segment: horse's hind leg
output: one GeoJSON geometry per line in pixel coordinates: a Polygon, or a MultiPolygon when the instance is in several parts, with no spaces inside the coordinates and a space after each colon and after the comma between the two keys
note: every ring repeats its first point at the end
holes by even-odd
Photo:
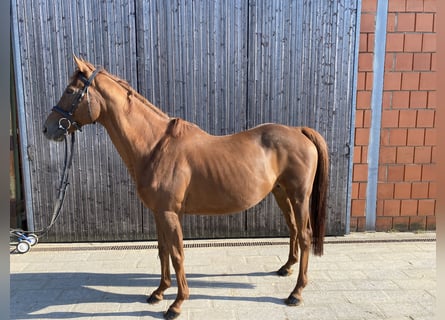
{"type": "Polygon", "coordinates": [[[309,255],[311,247],[312,235],[312,231],[310,222],[309,207],[309,193],[306,196],[296,197],[292,204],[298,229],[298,241],[301,252],[300,255],[300,259],[299,272],[296,286],[285,302],[291,306],[296,306],[301,304],[302,300],[302,292],[308,281],[307,275],[308,267],[309,255]]]}
{"type": "Polygon", "coordinates": [[[291,203],[284,189],[280,185],[276,185],[272,191],[277,202],[284,216],[288,226],[290,234],[290,241],[289,256],[287,261],[277,272],[278,275],[283,276],[288,276],[293,273],[291,268],[294,264],[298,262],[298,254],[297,231],[297,227],[293,210],[291,203]]]}

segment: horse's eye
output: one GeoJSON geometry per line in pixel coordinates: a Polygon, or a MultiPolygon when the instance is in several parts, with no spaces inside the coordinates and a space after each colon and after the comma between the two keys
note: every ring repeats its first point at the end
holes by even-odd
{"type": "Polygon", "coordinates": [[[68,88],[64,91],[68,94],[72,94],[76,91],[71,88],[68,88]]]}

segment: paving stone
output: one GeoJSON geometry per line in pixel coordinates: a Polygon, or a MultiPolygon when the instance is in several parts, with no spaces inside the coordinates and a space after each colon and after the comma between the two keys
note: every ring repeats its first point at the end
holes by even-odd
{"type": "MultiPolygon", "coordinates": [[[[435,239],[435,233],[418,234],[408,233],[355,233],[347,236],[327,238],[324,257],[310,256],[308,276],[310,281],[303,292],[304,304],[298,307],[288,307],[283,302],[296,285],[299,263],[293,267],[294,273],[288,277],[277,277],[276,270],[287,261],[288,246],[280,244],[288,239],[246,239],[185,241],[188,243],[245,243],[271,242],[277,244],[247,246],[186,248],[185,268],[192,298],[183,304],[183,310],[178,320],[222,319],[226,320],[315,319],[343,320],[370,319],[434,319],[437,289],[436,282],[436,245],[435,241],[417,242],[421,239],[435,239]],[[398,241],[380,243],[375,241],[398,241]]],[[[148,305],[145,300],[160,283],[160,263],[157,249],[127,249],[135,243],[50,244],[38,243],[37,248],[24,255],[10,254],[11,290],[10,306],[12,319],[162,319],[162,314],[175,299],[177,288],[176,279],[172,268],[172,288],[167,290],[163,301],[156,305],[148,305]]]]}

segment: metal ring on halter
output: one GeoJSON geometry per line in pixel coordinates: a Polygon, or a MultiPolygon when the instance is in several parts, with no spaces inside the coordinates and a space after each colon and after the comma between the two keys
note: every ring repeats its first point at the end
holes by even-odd
{"type": "Polygon", "coordinates": [[[59,121],[59,126],[58,128],[66,131],[66,133],[71,126],[71,121],[69,119],[65,118],[60,118],[59,121]],[[67,121],[68,125],[69,126],[65,127],[62,125],[62,123],[64,120],[67,121]]]}

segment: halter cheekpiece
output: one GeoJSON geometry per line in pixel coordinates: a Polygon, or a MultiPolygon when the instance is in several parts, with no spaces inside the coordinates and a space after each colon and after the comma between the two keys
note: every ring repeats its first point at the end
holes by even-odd
{"type": "Polygon", "coordinates": [[[82,132],[81,127],[74,119],[73,115],[84,96],[88,91],[88,89],[94,79],[99,72],[101,68],[96,68],[88,79],[81,73],[79,73],[80,80],[85,84],[81,91],[77,93],[77,95],[73,101],[71,105],[71,109],[68,111],[63,110],[60,106],[57,105],[52,108],[52,110],[62,115],[64,117],[59,120],[59,128],[66,131],[73,125],[77,129],[82,132]]]}

